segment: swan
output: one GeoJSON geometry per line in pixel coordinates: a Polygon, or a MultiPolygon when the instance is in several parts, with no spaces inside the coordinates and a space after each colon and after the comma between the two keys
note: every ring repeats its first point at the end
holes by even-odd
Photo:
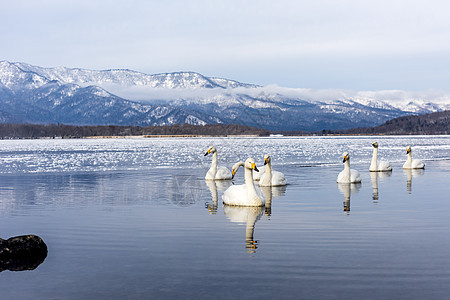
{"type": "Polygon", "coordinates": [[[404,169],[424,169],[425,167],[425,166],[424,162],[418,159],[412,159],[412,155],[411,153],[412,151],[410,146],[408,146],[407,149],[407,159],[403,166],[404,169]]]}
{"type": "Polygon", "coordinates": [[[378,149],[378,144],[379,143],[375,142],[373,144],[372,142],[373,150],[373,154],[371,164],[369,168],[369,171],[374,172],[379,172],[392,171],[392,168],[389,162],[385,161],[381,161],[379,162],[377,161],[378,149]]]}
{"type": "Polygon", "coordinates": [[[357,183],[361,182],[361,177],[358,171],[351,169],[350,168],[350,155],[348,152],[344,152],[343,155],[344,170],[340,172],[337,178],[337,182],[340,183],[357,183]]]}
{"type": "Polygon", "coordinates": [[[225,167],[218,167],[217,151],[215,147],[213,146],[212,146],[207,149],[207,151],[204,156],[206,156],[212,152],[213,156],[211,166],[207,173],[206,172],[205,180],[227,180],[232,179],[232,176],[230,171],[225,167]]]}
{"type": "Polygon", "coordinates": [[[287,185],[287,182],[285,177],[283,173],[277,171],[273,171],[271,167],[271,159],[270,155],[266,154],[264,157],[265,173],[261,176],[259,184],[259,186],[282,186],[287,185]]]}
{"type": "Polygon", "coordinates": [[[240,206],[255,206],[257,207],[265,205],[265,201],[261,194],[257,192],[253,181],[252,174],[253,170],[259,171],[256,166],[255,162],[253,158],[248,158],[245,163],[241,161],[237,163],[233,166],[232,170],[233,178],[236,173],[239,167],[242,166],[244,167],[245,184],[241,185],[233,185],[228,188],[224,193],[222,197],[223,203],[227,205],[240,206]]]}

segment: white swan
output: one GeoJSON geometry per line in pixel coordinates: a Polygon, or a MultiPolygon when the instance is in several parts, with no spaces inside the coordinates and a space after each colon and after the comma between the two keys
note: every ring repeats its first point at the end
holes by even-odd
{"type": "Polygon", "coordinates": [[[254,159],[249,158],[244,162],[239,162],[234,165],[232,169],[233,178],[236,173],[239,167],[242,166],[244,167],[244,172],[245,184],[241,185],[233,185],[228,188],[224,193],[222,197],[223,203],[227,205],[242,206],[265,206],[265,201],[261,194],[257,192],[253,182],[252,174],[253,170],[258,171],[256,167],[254,159]]]}
{"type": "Polygon", "coordinates": [[[212,163],[211,161],[211,166],[207,173],[206,172],[205,180],[227,180],[232,179],[232,175],[230,171],[225,167],[218,167],[217,151],[215,147],[211,145],[211,148],[210,146],[205,154],[205,156],[211,153],[213,154],[212,163]]]}
{"type": "Polygon", "coordinates": [[[371,164],[369,168],[369,171],[374,172],[379,172],[392,171],[392,168],[389,162],[385,161],[379,161],[379,163],[377,159],[378,151],[378,144],[379,143],[375,142],[373,144],[372,142],[373,150],[373,154],[371,164]]]}
{"type": "Polygon", "coordinates": [[[422,161],[418,159],[412,159],[412,155],[411,153],[412,151],[410,146],[408,146],[407,149],[407,159],[403,166],[404,169],[424,169],[425,167],[425,163],[422,161]]]}
{"type": "Polygon", "coordinates": [[[361,182],[361,177],[358,171],[351,169],[350,168],[350,155],[348,152],[344,152],[343,155],[344,170],[340,172],[337,178],[337,182],[340,183],[357,183],[361,182]]]}
{"type": "Polygon", "coordinates": [[[285,177],[283,173],[277,171],[273,171],[271,167],[271,159],[270,155],[266,154],[264,157],[265,173],[261,176],[259,184],[259,186],[282,186],[287,185],[287,182],[285,177]]]}

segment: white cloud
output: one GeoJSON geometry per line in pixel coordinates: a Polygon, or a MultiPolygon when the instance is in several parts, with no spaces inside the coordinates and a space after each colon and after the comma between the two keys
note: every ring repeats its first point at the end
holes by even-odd
{"type": "Polygon", "coordinates": [[[288,88],[275,85],[268,85],[263,87],[226,89],[217,88],[211,89],[204,88],[200,89],[194,89],[178,88],[174,89],[164,88],[155,88],[144,86],[123,86],[110,84],[106,84],[101,87],[112,93],[123,98],[136,101],[143,102],[168,101],[182,99],[204,99],[216,97],[225,94],[233,95],[244,94],[257,98],[263,97],[269,99],[276,99],[281,96],[291,99],[305,100],[313,102],[318,101],[351,100],[360,102],[375,101],[383,101],[390,104],[405,104],[411,101],[422,103],[432,102],[434,103],[450,105],[450,94],[446,92],[434,90],[424,91],[384,90],[380,91],[358,91],[338,89],[320,89],[298,88],[288,88]]]}

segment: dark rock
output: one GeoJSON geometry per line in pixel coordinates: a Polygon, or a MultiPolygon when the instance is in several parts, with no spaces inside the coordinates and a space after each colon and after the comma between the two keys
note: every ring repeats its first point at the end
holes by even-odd
{"type": "Polygon", "coordinates": [[[16,271],[29,270],[33,270],[43,262],[47,255],[47,247],[43,240],[39,237],[34,235],[26,235],[9,238],[8,240],[0,239],[0,272],[4,270],[16,271]]]}

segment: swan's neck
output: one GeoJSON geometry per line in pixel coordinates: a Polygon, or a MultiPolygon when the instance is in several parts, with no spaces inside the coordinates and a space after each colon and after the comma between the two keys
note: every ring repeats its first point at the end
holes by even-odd
{"type": "Polygon", "coordinates": [[[378,148],[374,148],[373,150],[373,154],[371,164],[369,170],[372,171],[376,171],[377,169],[377,158],[378,148]]]}
{"type": "Polygon", "coordinates": [[[254,189],[252,190],[255,190],[254,183],[253,185],[253,180],[252,169],[249,169],[244,167],[244,176],[245,182],[249,188],[250,186],[254,189]]]}
{"type": "Polygon", "coordinates": [[[265,167],[265,173],[262,183],[261,181],[261,185],[266,186],[270,185],[272,176],[271,162],[268,162],[265,167]]]}
{"type": "Polygon", "coordinates": [[[210,169],[209,171],[214,175],[216,174],[217,170],[218,160],[217,156],[217,152],[214,152],[213,155],[210,169]]]}
{"type": "Polygon", "coordinates": [[[407,155],[407,162],[411,163],[412,161],[412,154],[410,151],[407,155]]]}
{"type": "Polygon", "coordinates": [[[253,169],[245,168],[244,167],[245,173],[244,175],[247,193],[247,199],[251,199],[253,201],[261,201],[261,200],[256,191],[254,184],[252,170],[253,169]],[[260,200],[255,200],[258,199],[260,200]]]}
{"type": "Polygon", "coordinates": [[[345,161],[344,166],[344,171],[345,177],[350,183],[351,175],[350,164],[350,160],[349,159],[345,161]]]}

